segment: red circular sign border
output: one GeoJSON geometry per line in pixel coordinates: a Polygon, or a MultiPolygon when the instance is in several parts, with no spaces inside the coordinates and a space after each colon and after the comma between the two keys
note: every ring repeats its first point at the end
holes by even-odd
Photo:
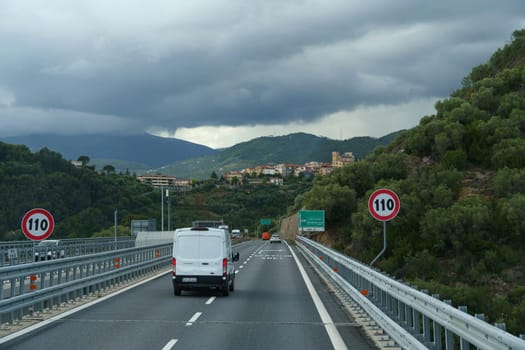
{"type": "Polygon", "coordinates": [[[377,190],[373,192],[368,201],[368,209],[370,213],[376,220],[383,221],[390,221],[398,215],[400,208],[400,201],[398,195],[394,191],[387,189],[383,188],[377,190]],[[394,200],[396,207],[394,211],[390,215],[386,216],[382,216],[377,214],[373,209],[373,201],[379,194],[387,194],[391,196],[394,200]]]}
{"type": "Polygon", "coordinates": [[[26,237],[34,241],[41,241],[47,239],[52,233],[54,229],[55,224],[54,219],[50,212],[45,209],[41,208],[35,208],[28,211],[23,217],[21,225],[22,231],[26,237]],[[44,235],[40,236],[33,236],[30,232],[26,230],[26,224],[30,217],[35,214],[42,214],[48,219],[50,224],[49,228],[44,235]]]}

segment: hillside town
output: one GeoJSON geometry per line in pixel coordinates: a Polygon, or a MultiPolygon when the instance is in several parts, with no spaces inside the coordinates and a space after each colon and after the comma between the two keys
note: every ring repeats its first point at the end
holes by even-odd
{"type": "MultiPolygon", "coordinates": [[[[231,185],[240,185],[247,183],[254,185],[260,184],[267,182],[278,186],[283,185],[285,177],[292,176],[298,177],[303,176],[311,177],[318,176],[324,176],[331,173],[335,168],[339,168],[351,163],[355,162],[355,155],[351,152],[342,153],[333,151],[332,154],[332,162],[321,162],[313,161],[302,164],[284,163],[272,165],[258,165],[252,168],[247,168],[240,170],[226,172],[222,174],[223,181],[231,185]]],[[[173,176],[158,174],[145,174],[137,177],[139,181],[156,187],[167,188],[172,188],[181,191],[192,187],[192,179],[179,179],[173,176]]]]}

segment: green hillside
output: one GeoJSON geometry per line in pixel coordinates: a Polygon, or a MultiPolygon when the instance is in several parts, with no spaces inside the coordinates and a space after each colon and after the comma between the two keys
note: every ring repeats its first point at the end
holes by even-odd
{"type": "MultiPolygon", "coordinates": [[[[128,222],[131,218],[144,219],[156,216],[158,197],[150,187],[139,183],[134,177],[112,173],[99,173],[88,167],[77,168],[58,153],[45,148],[32,154],[26,146],[17,146],[0,142],[0,214],[0,241],[19,239],[24,239],[20,227],[21,219],[26,211],[32,208],[41,207],[50,211],[55,218],[56,226],[53,236],[59,238],[89,237],[94,233],[112,226],[114,218],[114,210],[118,209],[121,222],[128,222]]],[[[129,234],[129,229],[124,233],[129,234]]]]}
{"type": "Polygon", "coordinates": [[[401,132],[397,132],[378,139],[370,137],[360,137],[339,141],[304,133],[297,133],[284,136],[270,137],[260,137],[247,142],[240,143],[209,156],[178,162],[162,168],[159,172],[184,178],[201,179],[207,179],[212,172],[219,174],[229,171],[242,169],[259,165],[267,164],[290,163],[303,164],[310,161],[331,162],[331,155],[333,151],[344,152],[353,152],[357,158],[362,158],[371,153],[376,147],[385,145],[391,142],[393,138],[401,132]]]}
{"type": "Polygon", "coordinates": [[[394,190],[401,199],[401,210],[398,216],[388,224],[388,247],[386,253],[376,264],[380,269],[453,301],[453,305],[467,305],[470,312],[485,313],[489,322],[505,322],[512,333],[525,333],[525,223],[523,216],[525,207],[525,29],[513,33],[513,41],[495,53],[487,63],[474,68],[469,76],[463,80],[463,87],[444,100],[436,103],[436,114],[424,117],[418,126],[402,134],[389,146],[378,149],[363,161],[341,169],[326,177],[316,179],[313,188],[300,199],[296,208],[324,209],[331,240],[335,247],[369,264],[382,248],[382,224],[374,220],[368,212],[367,201],[374,189],[385,187],[394,190]]]}
{"type": "MultiPolygon", "coordinates": [[[[142,184],[133,176],[111,172],[98,172],[87,166],[77,168],[59,154],[46,148],[34,153],[24,146],[12,145],[0,142],[0,226],[0,241],[15,240],[26,240],[21,230],[21,219],[28,210],[39,207],[44,208],[51,212],[56,222],[53,238],[69,238],[114,235],[114,211],[118,210],[119,235],[130,235],[130,220],[135,219],[145,219],[156,218],[159,230],[161,220],[160,207],[160,190],[142,184]]],[[[246,185],[239,187],[231,187],[214,180],[208,180],[196,183],[194,189],[187,193],[171,193],[171,228],[190,226],[193,221],[205,219],[221,219],[232,227],[247,229],[251,232],[256,231],[260,218],[278,218],[284,215],[293,204],[296,197],[311,187],[311,181],[288,177],[284,186],[276,186],[265,183],[255,186],[246,185]]],[[[166,211],[166,227],[168,219],[166,211]]]]}

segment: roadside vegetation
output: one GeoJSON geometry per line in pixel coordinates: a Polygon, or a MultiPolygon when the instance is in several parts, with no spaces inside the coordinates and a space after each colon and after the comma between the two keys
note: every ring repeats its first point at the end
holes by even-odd
{"type": "Polygon", "coordinates": [[[454,305],[467,305],[471,312],[484,313],[489,322],[506,322],[508,331],[525,333],[525,223],[523,217],[525,203],[525,29],[513,33],[513,41],[496,52],[487,63],[474,68],[469,76],[463,80],[462,87],[445,100],[436,103],[436,114],[423,117],[418,126],[404,133],[388,146],[377,148],[374,153],[362,161],[336,171],[329,176],[316,179],[312,189],[297,199],[295,209],[325,209],[328,230],[336,248],[366,263],[370,262],[382,248],[382,224],[374,220],[368,212],[367,201],[373,190],[384,187],[394,190],[401,199],[401,210],[398,216],[388,224],[388,248],[385,256],[376,264],[380,269],[453,301],[454,305]]]}
{"type": "Polygon", "coordinates": [[[95,172],[92,167],[87,166],[88,159],[82,159],[83,166],[77,168],[59,154],[46,148],[34,153],[24,146],[0,143],[0,204],[0,241],[26,239],[20,230],[21,219],[25,213],[32,208],[41,207],[51,212],[56,223],[53,238],[62,238],[88,237],[113,225],[114,221],[114,211],[118,210],[119,220],[129,226],[130,219],[147,219],[157,214],[154,210],[158,196],[152,188],[138,182],[134,177],[124,174],[115,174],[110,167],[104,167],[103,172],[95,172]]]}

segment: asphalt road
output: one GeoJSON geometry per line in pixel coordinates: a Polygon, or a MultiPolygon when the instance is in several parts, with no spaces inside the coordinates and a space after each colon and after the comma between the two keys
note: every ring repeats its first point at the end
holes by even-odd
{"type": "Polygon", "coordinates": [[[227,298],[213,291],[197,292],[183,292],[181,296],[174,296],[171,281],[171,275],[165,275],[66,317],[44,328],[28,334],[2,346],[7,349],[128,349],[156,349],[160,350],[197,349],[284,349],[288,350],[321,349],[374,349],[373,345],[361,334],[360,330],[342,309],[319,279],[299,254],[295,254],[303,267],[298,267],[293,253],[286,244],[270,243],[266,241],[250,241],[237,246],[234,251],[240,251],[240,259],[236,264],[235,290],[227,298]],[[301,273],[301,268],[306,272],[332,322],[327,322],[326,315],[319,311],[301,273]]]}

